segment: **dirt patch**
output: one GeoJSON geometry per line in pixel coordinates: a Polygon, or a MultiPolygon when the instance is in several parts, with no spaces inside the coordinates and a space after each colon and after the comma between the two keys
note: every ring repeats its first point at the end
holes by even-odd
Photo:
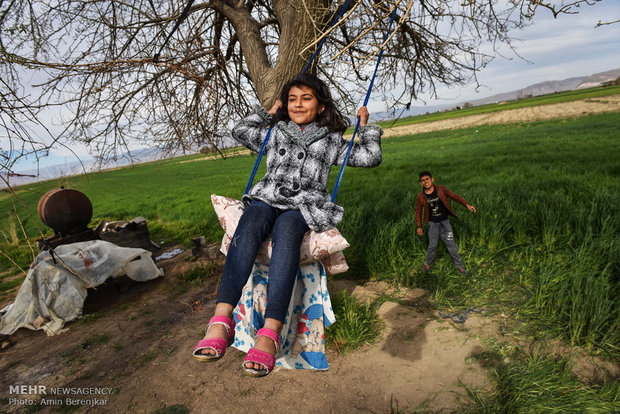
{"type": "MultiPolygon", "coordinates": [[[[198,266],[221,266],[221,262],[214,264],[191,258],[189,251],[161,263],[166,275],[158,280],[140,283],[124,279],[109,282],[90,292],[85,303],[83,319],[67,325],[68,331],[49,338],[43,332],[21,329],[9,338],[10,346],[3,351],[0,378],[2,385],[3,411],[18,412],[25,407],[9,402],[9,398],[38,400],[40,396],[9,394],[9,386],[21,385],[89,389],[112,389],[112,395],[64,395],[60,398],[105,400],[105,410],[113,412],[150,412],[167,406],[182,405],[194,412],[227,412],[242,410],[257,412],[281,412],[284,406],[300,412],[389,412],[397,408],[422,407],[434,411],[455,409],[464,391],[462,383],[472,387],[488,387],[485,374],[477,364],[468,362],[468,356],[479,343],[465,330],[455,330],[448,322],[435,318],[423,290],[418,289],[402,291],[383,283],[369,283],[363,287],[352,282],[340,282],[329,288],[335,292],[350,288],[356,296],[370,300],[380,295],[390,295],[390,300],[383,303],[379,311],[385,325],[380,341],[344,356],[328,349],[329,370],[324,372],[278,369],[263,380],[244,376],[241,367],[243,354],[231,348],[222,360],[212,363],[198,363],[191,358],[191,351],[213,311],[220,267],[200,286],[185,290],[178,277],[198,266]]],[[[42,407],[41,412],[53,412],[58,406],[42,407]]],[[[82,407],[83,412],[98,412],[97,407],[82,407]]],[[[47,401],[53,403],[59,396],[46,395],[47,401]]]]}
{"type": "Polygon", "coordinates": [[[544,120],[564,118],[573,118],[595,113],[610,112],[620,112],[620,94],[608,96],[539,106],[507,110],[496,112],[423,123],[393,127],[385,130],[383,137],[388,137],[417,134],[441,130],[446,130],[466,128],[484,125],[529,122],[544,120]]]}
{"type": "MultiPolygon", "coordinates": [[[[20,285],[19,284],[9,289],[5,289],[0,292],[0,309],[2,309],[8,305],[13,302],[15,296],[20,285]]],[[[13,275],[7,276],[11,273],[7,271],[0,273],[0,284],[7,285],[19,279],[24,277],[24,273],[21,272],[13,275]]]]}

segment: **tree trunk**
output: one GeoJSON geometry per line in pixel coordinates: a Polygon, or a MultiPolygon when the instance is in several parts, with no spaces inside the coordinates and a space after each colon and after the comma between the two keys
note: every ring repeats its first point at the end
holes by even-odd
{"type": "Polygon", "coordinates": [[[320,34],[315,27],[324,28],[325,21],[329,16],[329,0],[308,0],[304,2],[297,0],[274,0],[273,5],[280,24],[281,30],[277,61],[274,68],[267,70],[259,81],[255,83],[260,101],[265,107],[270,107],[279,96],[282,86],[291,78],[301,72],[312,55],[314,49],[307,51],[302,55],[301,51],[309,44],[315,40],[320,34]]]}
{"type": "Polygon", "coordinates": [[[301,51],[321,34],[314,27],[322,28],[330,14],[329,9],[330,0],[307,0],[303,2],[296,0],[273,0],[273,7],[280,25],[280,42],[278,46],[278,56],[274,66],[270,64],[267,53],[267,47],[260,35],[260,24],[253,18],[248,10],[241,2],[234,5],[232,1],[216,0],[213,3],[215,9],[227,17],[234,27],[239,40],[249,75],[254,84],[261,105],[268,109],[279,96],[283,84],[293,76],[300,73],[312,54],[313,49],[301,55],[301,51]]]}

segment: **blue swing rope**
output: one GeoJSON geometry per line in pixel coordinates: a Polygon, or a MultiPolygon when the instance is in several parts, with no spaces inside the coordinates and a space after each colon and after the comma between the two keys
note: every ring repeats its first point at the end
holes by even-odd
{"type": "MultiPolygon", "coordinates": [[[[268,130],[262,144],[249,179],[244,192],[244,195],[248,193],[251,188],[262,159],[266,145],[270,137],[272,131],[273,125],[271,125],[268,130]]],[[[322,47],[324,43],[328,36],[324,36],[317,47],[317,48],[311,57],[301,73],[304,74],[310,66],[315,57],[318,53],[322,47]]],[[[347,8],[350,0],[346,0],[346,1],[340,10],[336,18],[330,27],[330,29],[337,24],[340,20],[344,12],[347,8]]]]}
{"type": "MultiPolygon", "coordinates": [[[[364,102],[364,107],[368,104],[369,99],[380,62],[383,54],[385,44],[389,36],[394,19],[395,19],[397,8],[398,7],[394,6],[390,22],[379,51],[374,71],[364,102]]],[[[355,128],[342,164],[332,193],[331,202],[334,202],[341,182],[342,176],[350,154],[358,128],[360,124],[360,118],[358,115],[355,128]]]]}
{"type": "MultiPolygon", "coordinates": [[[[365,107],[368,103],[376,75],[379,64],[383,54],[383,48],[390,34],[392,25],[396,15],[397,7],[394,6],[387,32],[384,37],[377,59],[375,68],[364,102],[365,107]]],[[[250,190],[261,162],[266,145],[270,137],[273,126],[272,124],[268,130],[262,144],[249,179],[244,192],[245,196],[250,190]]],[[[352,138],[350,142],[333,191],[331,201],[334,202],[337,194],[345,167],[349,157],[350,153],[360,122],[360,118],[358,117],[352,138]]],[[[320,43],[301,73],[305,73],[310,66],[313,60],[320,50],[328,36],[325,36],[320,43]]],[[[334,22],[330,28],[336,25],[340,20],[350,1],[351,0],[347,0],[343,6],[334,22]]]]}

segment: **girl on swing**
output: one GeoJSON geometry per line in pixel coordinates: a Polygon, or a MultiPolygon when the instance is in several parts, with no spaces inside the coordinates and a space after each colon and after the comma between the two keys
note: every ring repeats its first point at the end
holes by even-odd
{"type": "MultiPolygon", "coordinates": [[[[331,165],[342,164],[349,144],[342,136],[350,122],[337,108],[325,83],[313,75],[303,74],[294,77],[283,86],[280,98],[268,112],[258,106],[252,114],[237,123],[232,130],[232,137],[249,149],[258,152],[270,124],[275,124],[266,147],[266,174],[243,198],[246,207],[240,219],[229,249],[217,295],[215,315],[209,322],[205,336],[195,347],[193,356],[200,361],[215,361],[223,356],[227,347],[234,341],[234,324],[232,314],[250,274],[260,245],[272,233],[272,255],[270,263],[264,327],[257,332],[255,345],[247,354],[243,363],[244,370],[251,376],[265,376],[273,370],[280,345],[280,333],[283,326],[299,264],[301,244],[305,233],[310,229],[320,232],[336,226],[342,219],[344,209],[330,201],[330,195],[326,188],[331,165]]],[[[376,167],[382,162],[380,138],[383,132],[379,126],[367,125],[369,113],[365,107],[361,107],[356,115],[360,118],[359,141],[352,146],[347,165],[357,167],[376,167]]]]}

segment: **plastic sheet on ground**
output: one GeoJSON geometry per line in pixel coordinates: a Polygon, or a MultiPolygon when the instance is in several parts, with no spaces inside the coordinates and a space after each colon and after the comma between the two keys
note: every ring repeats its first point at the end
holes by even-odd
{"type": "Polygon", "coordinates": [[[443,318],[451,320],[456,323],[460,323],[464,324],[468,318],[469,312],[485,312],[487,309],[470,307],[461,312],[456,312],[445,314],[438,310],[438,315],[443,318]]]}
{"type": "Polygon", "coordinates": [[[12,307],[0,320],[0,334],[10,335],[20,327],[24,327],[35,330],[42,329],[50,336],[62,332],[65,323],[81,317],[83,304],[87,294],[87,289],[101,285],[109,278],[125,275],[136,281],[148,281],[164,275],[163,271],[155,266],[150,252],[143,249],[120,247],[108,242],[98,240],[57,246],[53,255],[48,251],[41,252],[31,266],[12,307]]]}
{"type": "Polygon", "coordinates": [[[178,248],[172,250],[171,251],[165,252],[155,258],[155,261],[165,260],[170,259],[184,252],[184,249],[178,248]]]}

